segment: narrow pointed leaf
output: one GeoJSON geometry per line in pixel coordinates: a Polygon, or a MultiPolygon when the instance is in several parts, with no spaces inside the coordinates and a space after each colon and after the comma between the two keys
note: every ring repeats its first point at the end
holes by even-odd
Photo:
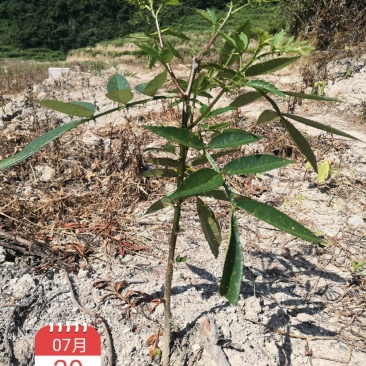
{"type": "Polygon", "coordinates": [[[158,165],[160,165],[168,167],[178,167],[178,160],[176,160],[169,158],[163,158],[157,157],[159,158],[150,158],[144,159],[146,163],[158,165]]]}
{"type": "Polygon", "coordinates": [[[167,197],[163,197],[152,204],[148,209],[145,214],[151,214],[166,208],[169,207],[174,207],[174,201],[170,199],[167,197]]]}
{"type": "Polygon", "coordinates": [[[219,253],[219,247],[221,243],[221,232],[220,227],[217,221],[213,212],[202,200],[197,197],[196,200],[198,214],[202,229],[206,239],[215,258],[217,258],[219,253]]]}
{"type": "Polygon", "coordinates": [[[200,16],[211,24],[213,24],[213,22],[212,18],[211,18],[209,13],[207,11],[200,9],[195,9],[195,10],[200,16]]]}
{"type": "Polygon", "coordinates": [[[264,124],[269,122],[279,117],[277,113],[275,111],[271,110],[264,110],[260,115],[258,118],[257,123],[258,124],[264,124]]]}
{"type": "Polygon", "coordinates": [[[155,95],[160,88],[161,88],[165,81],[167,76],[167,72],[165,69],[164,71],[155,77],[154,79],[147,83],[143,83],[136,86],[136,89],[139,93],[150,96],[155,96],[155,95]]]}
{"type": "Polygon", "coordinates": [[[277,47],[283,39],[285,34],[284,30],[282,30],[282,31],[278,33],[274,36],[272,40],[271,45],[275,50],[277,47]]]}
{"type": "Polygon", "coordinates": [[[234,99],[234,100],[230,105],[236,108],[242,107],[249,104],[262,97],[263,97],[261,93],[256,91],[252,91],[240,95],[234,99]]]}
{"type": "Polygon", "coordinates": [[[161,57],[159,51],[153,47],[150,46],[145,44],[139,43],[134,43],[147,54],[154,60],[161,61],[161,57]]]}
{"type": "Polygon", "coordinates": [[[277,95],[281,97],[286,97],[286,95],[279,90],[276,86],[266,81],[262,80],[251,80],[253,81],[249,81],[246,85],[254,88],[260,91],[271,93],[277,95]]]}
{"type": "Polygon", "coordinates": [[[260,202],[247,198],[242,198],[237,202],[236,207],[241,209],[263,221],[277,228],[298,238],[317,243],[324,243],[324,241],[318,237],[313,233],[305,227],[285,214],[271,206],[267,204],[260,202]]]}
{"type": "Polygon", "coordinates": [[[170,169],[153,169],[151,170],[147,170],[141,173],[140,175],[146,177],[152,178],[169,177],[177,177],[178,175],[177,171],[170,169]]]}
{"type": "Polygon", "coordinates": [[[274,72],[280,70],[297,61],[300,57],[293,57],[291,58],[278,58],[267,61],[257,64],[254,65],[250,67],[245,71],[245,75],[248,76],[254,76],[273,73],[274,72]]]}
{"type": "Polygon", "coordinates": [[[260,154],[256,155],[252,155],[241,157],[230,162],[223,167],[222,173],[226,174],[243,175],[259,173],[271,170],[285,166],[293,162],[292,161],[275,156],[271,155],[263,155],[260,154]]]}
{"type": "Polygon", "coordinates": [[[200,123],[199,125],[203,128],[207,130],[213,131],[218,130],[222,130],[226,128],[231,126],[233,124],[230,122],[223,122],[213,125],[206,124],[204,123],[200,123]]]}
{"type": "Polygon", "coordinates": [[[289,96],[298,97],[296,98],[315,100],[321,101],[338,102],[342,102],[344,101],[334,98],[326,97],[313,94],[300,93],[296,92],[288,91],[283,91],[283,93],[289,96]]]}
{"type": "Polygon", "coordinates": [[[170,28],[168,29],[163,33],[165,33],[181,39],[187,41],[188,41],[191,39],[183,33],[172,29],[170,28]]]}
{"type": "Polygon", "coordinates": [[[220,134],[213,137],[208,146],[208,148],[220,149],[223,148],[234,148],[260,140],[261,138],[243,130],[227,130],[220,134]]]}
{"type": "Polygon", "coordinates": [[[296,115],[285,113],[283,113],[283,115],[294,120],[309,126],[325,131],[331,133],[349,138],[356,140],[360,140],[359,139],[344,132],[327,125],[322,124],[318,122],[302,117],[296,115]]]}
{"type": "Polygon", "coordinates": [[[6,169],[14,165],[15,165],[29,157],[38,151],[43,147],[60,136],[83,123],[89,121],[89,118],[84,120],[80,120],[74,121],[64,125],[58,127],[44,134],[25,146],[21,151],[14,155],[8,158],[4,159],[0,161],[0,170],[6,169]]]}
{"type": "Polygon", "coordinates": [[[186,146],[198,149],[200,150],[204,148],[203,142],[193,133],[186,129],[176,127],[168,126],[142,126],[146,129],[170,141],[186,146]]]}
{"type": "Polygon", "coordinates": [[[220,108],[212,111],[205,117],[207,118],[212,117],[221,114],[223,114],[236,109],[236,108],[232,106],[228,106],[226,107],[220,108]]]}
{"type": "Polygon", "coordinates": [[[34,100],[39,104],[50,109],[70,115],[80,117],[92,117],[95,112],[95,105],[91,103],[83,102],[63,102],[55,100],[34,100]]]}
{"type": "Polygon", "coordinates": [[[223,184],[224,180],[220,174],[211,169],[205,168],[193,173],[187,177],[173,194],[168,197],[171,199],[173,199],[195,195],[201,193],[215,189],[219,187],[223,184]]]}
{"type": "Polygon", "coordinates": [[[230,224],[230,230],[229,239],[226,251],[223,273],[220,285],[220,295],[225,296],[232,305],[236,305],[239,297],[242,279],[243,271],[243,256],[239,236],[235,211],[233,211],[230,224]]]}
{"type": "Polygon", "coordinates": [[[307,159],[313,168],[316,173],[318,170],[317,165],[317,161],[313,151],[309,143],[301,133],[300,131],[293,126],[290,122],[283,118],[282,121],[285,126],[287,131],[291,137],[298,147],[301,152],[307,159]]]}

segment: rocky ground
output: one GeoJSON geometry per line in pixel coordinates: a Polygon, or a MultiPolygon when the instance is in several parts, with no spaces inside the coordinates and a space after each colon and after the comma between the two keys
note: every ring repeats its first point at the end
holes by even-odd
{"type": "MultiPolygon", "coordinates": [[[[114,357],[113,365],[158,365],[163,306],[159,301],[162,297],[169,230],[173,213],[168,209],[153,215],[143,215],[152,201],[174,188],[170,181],[166,184],[135,177],[135,173],[145,165],[138,157],[140,149],[157,145],[141,128],[141,124],[174,120],[176,110],[171,111],[166,104],[153,103],[146,107],[112,115],[80,128],[14,170],[0,173],[0,365],[33,365],[34,339],[37,330],[50,323],[85,322],[99,329],[103,342],[103,365],[110,365],[110,354],[114,357]]],[[[245,214],[239,214],[239,230],[244,253],[245,268],[240,299],[237,306],[232,306],[218,294],[225,248],[222,244],[217,261],[212,255],[202,233],[191,202],[185,204],[177,253],[188,261],[175,264],[173,296],[173,333],[172,365],[223,365],[217,359],[222,352],[229,365],[310,365],[314,366],[365,365],[366,245],[366,159],[364,143],[327,135],[302,127],[313,144],[319,161],[329,160],[335,169],[332,178],[323,184],[318,184],[316,175],[304,170],[304,160],[277,127],[268,132],[268,144],[262,147],[296,159],[295,164],[257,177],[235,181],[238,191],[244,186],[260,200],[274,205],[325,238],[327,246],[321,247],[290,237],[245,214]]],[[[115,70],[109,70],[99,75],[84,74],[75,70],[56,81],[50,79],[32,87],[23,95],[15,96],[0,109],[0,155],[5,156],[36,134],[69,119],[37,107],[25,98],[26,94],[38,99],[81,100],[95,102],[102,112],[112,105],[104,96],[106,81],[115,70]]],[[[326,96],[342,99],[346,102],[327,105],[312,101],[299,103],[295,100],[280,102],[282,108],[346,131],[366,142],[366,56],[327,63],[326,96]]],[[[270,80],[288,90],[311,89],[304,80],[311,75],[316,82],[317,73],[307,67],[271,76],[270,80]]],[[[250,128],[266,104],[252,104],[229,116],[239,126],[250,128]]],[[[119,69],[134,85],[150,78],[157,70],[149,74],[133,65],[120,65],[119,69]]],[[[219,218],[225,240],[227,234],[229,208],[223,203],[209,202],[219,218]]]]}

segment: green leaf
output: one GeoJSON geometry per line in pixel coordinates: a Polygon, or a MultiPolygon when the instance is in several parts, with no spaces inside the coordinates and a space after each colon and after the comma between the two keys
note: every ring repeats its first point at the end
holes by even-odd
{"type": "Polygon", "coordinates": [[[273,73],[274,72],[280,70],[297,61],[300,57],[293,57],[291,58],[278,58],[267,61],[257,64],[254,65],[250,67],[245,71],[245,75],[248,76],[254,76],[273,73]]]}
{"type": "Polygon", "coordinates": [[[217,149],[226,148],[234,148],[260,140],[261,138],[243,130],[236,129],[234,130],[227,130],[222,133],[218,135],[214,136],[208,145],[208,148],[213,148],[217,149]]]}
{"type": "Polygon", "coordinates": [[[223,122],[212,125],[211,125],[203,123],[199,123],[200,126],[206,130],[213,131],[217,130],[221,130],[231,126],[232,123],[230,122],[223,122]]]}
{"type": "Polygon", "coordinates": [[[310,94],[302,93],[287,91],[283,91],[283,93],[289,96],[297,97],[298,98],[316,100],[322,101],[337,102],[342,102],[344,101],[335,98],[331,98],[318,95],[314,94],[310,94]]]}
{"type": "Polygon", "coordinates": [[[271,170],[285,166],[293,162],[292,161],[275,156],[271,155],[257,154],[259,155],[252,155],[241,157],[230,162],[223,167],[222,173],[226,174],[243,175],[259,173],[271,170]]]}
{"type": "Polygon", "coordinates": [[[155,48],[149,45],[141,43],[135,43],[137,46],[147,54],[154,60],[161,61],[161,57],[159,51],[155,48]]]}
{"type": "Polygon", "coordinates": [[[160,56],[162,63],[166,64],[170,62],[174,57],[174,52],[171,47],[163,49],[160,53],[160,56]]]}
{"type": "Polygon", "coordinates": [[[233,211],[230,224],[230,230],[229,239],[226,251],[223,273],[220,285],[220,295],[225,296],[232,305],[236,305],[239,297],[242,279],[243,271],[243,258],[242,249],[240,243],[236,217],[235,211],[233,211]]]}
{"type": "Polygon", "coordinates": [[[320,164],[318,172],[318,183],[322,184],[323,183],[332,176],[333,171],[332,166],[329,162],[330,161],[324,161],[324,162],[320,164]]]}
{"type": "Polygon", "coordinates": [[[317,165],[317,161],[313,151],[310,145],[303,135],[288,121],[284,118],[282,120],[289,134],[298,147],[302,154],[306,157],[313,168],[316,173],[318,170],[317,165]]]}
{"type": "Polygon", "coordinates": [[[295,115],[286,113],[282,113],[284,117],[285,116],[299,122],[312,127],[331,133],[349,138],[360,141],[359,139],[344,132],[327,125],[322,124],[318,122],[302,117],[295,115]]]}
{"type": "Polygon", "coordinates": [[[117,73],[116,73],[109,81],[107,85],[107,90],[109,93],[118,91],[127,90],[131,90],[130,86],[127,80],[121,75],[117,73]]]}
{"type": "Polygon", "coordinates": [[[157,75],[154,79],[147,83],[144,83],[137,85],[135,89],[140,93],[146,95],[150,96],[154,96],[164,83],[167,77],[167,72],[165,69],[163,72],[157,75]]]}
{"type": "MultiPolygon", "coordinates": [[[[208,161],[206,155],[202,155],[202,156],[195,158],[194,158],[189,161],[188,160],[188,164],[192,166],[192,167],[195,166],[207,163],[208,161]]],[[[228,150],[217,153],[211,155],[213,159],[221,158],[219,157],[225,156],[234,152],[238,150],[233,149],[235,150],[228,150]]]]}
{"type": "Polygon", "coordinates": [[[243,197],[238,200],[235,206],[256,217],[261,220],[277,228],[298,238],[317,243],[324,243],[324,241],[318,237],[313,233],[302,225],[285,214],[271,206],[267,204],[256,201],[248,198],[243,197]]]}
{"type": "Polygon", "coordinates": [[[207,168],[203,168],[189,175],[181,184],[178,188],[173,194],[168,197],[171,199],[173,199],[195,195],[201,193],[215,189],[219,187],[223,184],[224,180],[220,174],[211,169],[207,168]]]}
{"type": "Polygon", "coordinates": [[[113,101],[124,104],[126,105],[133,97],[130,86],[127,80],[121,75],[117,73],[108,81],[107,88],[108,93],[106,95],[107,98],[113,101]]]}
{"type": "Polygon", "coordinates": [[[186,129],[176,127],[168,126],[144,126],[142,127],[162,137],[179,144],[190,147],[200,150],[204,148],[203,142],[193,133],[186,129]]]}
{"type": "Polygon", "coordinates": [[[150,170],[147,170],[139,174],[142,176],[152,178],[169,177],[177,177],[178,175],[177,171],[170,169],[154,169],[150,170]]]}
{"type": "Polygon", "coordinates": [[[221,114],[223,114],[236,109],[236,108],[232,106],[228,106],[226,107],[220,108],[212,111],[208,113],[209,114],[205,117],[207,118],[215,116],[221,114]]]}
{"type": "Polygon", "coordinates": [[[129,90],[122,90],[124,91],[120,91],[110,92],[106,94],[106,97],[111,100],[116,102],[121,103],[125,105],[133,98],[133,93],[129,90]]]}
{"type": "Polygon", "coordinates": [[[263,124],[271,121],[279,117],[278,115],[275,111],[271,110],[264,110],[260,115],[258,118],[257,123],[258,124],[263,124]]]}
{"type": "Polygon", "coordinates": [[[285,35],[285,34],[284,30],[280,30],[282,31],[278,33],[273,37],[271,44],[271,45],[275,50],[279,44],[280,44],[283,39],[285,35]]]}
{"type": "Polygon", "coordinates": [[[169,158],[163,158],[157,157],[159,158],[150,158],[144,159],[146,163],[152,164],[165,166],[170,167],[178,167],[179,162],[176,160],[169,158]]]}
{"type": "Polygon", "coordinates": [[[91,103],[83,102],[63,102],[55,100],[34,100],[39,104],[50,109],[70,115],[80,117],[90,117],[94,115],[95,109],[95,105],[91,103]]]}
{"type": "Polygon", "coordinates": [[[190,40],[190,38],[181,32],[174,30],[170,28],[168,28],[168,29],[164,31],[164,33],[174,36],[183,40],[188,41],[190,40]]]}
{"type": "Polygon", "coordinates": [[[176,258],[176,263],[183,263],[187,262],[187,257],[185,256],[181,257],[183,256],[178,255],[176,258]]]}
{"type": "Polygon", "coordinates": [[[277,95],[281,97],[286,97],[286,95],[279,90],[276,86],[266,81],[262,80],[252,80],[247,83],[246,86],[252,87],[260,91],[267,92],[277,95]]]}
{"type": "Polygon", "coordinates": [[[169,207],[174,207],[174,201],[170,199],[167,197],[163,197],[152,204],[148,209],[145,214],[151,214],[166,208],[169,207]]]}
{"type": "Polygon", "coordinates": [[[207,11],[200,9],[195,9],[195,10],[197,13],[199,15],[204,19],[210,23],[211,24],[213,24],[213,21],[210,15],[207,11]]]}
{"type": "Polygon", "coordinates": [[[25,146],[21,151],[14,155],[0,161],[0,170],[3,170],[15,165],[29,157],[35,153],[39,150],[44,146],[62,135],[67,132],[83,123],[84,123],[90,120],[88,119],[74,121],[69,123],[58,127],[44,134],[25,146]]]}
{"type": "Polygon", "coordinates": [[[180,1],[178,0],[161,0],[161,3],[164,5],[180,5],[180,1]]]}
{"type": "Polygon", "coordinates": [[[237,108],[242,107],[249,104],[262,97],[263,97],[261,93],[256,91],[252,91],[240,95],[234,99],[234,100],[230,105],[233,107],[237,108]]]}
{"type": "Polygon", "coordinates": [[[221,243],[221,234],[220,227],[217,221],[213,212],[202,200],[197,197],[196,200],[198,214],[202,229],[206,239],[215,258],[217,258],[219,253],[219,247],[221,243]]]}

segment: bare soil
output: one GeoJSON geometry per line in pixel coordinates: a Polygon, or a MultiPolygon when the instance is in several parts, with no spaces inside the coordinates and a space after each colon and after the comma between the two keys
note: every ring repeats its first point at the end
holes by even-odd
{"type": "MultiPolygon", "coordinates": [[[[179,118],[179,109],[164,102],[154,102],[146,106],[113,114],[74,130],[13,169],[0,172],[0,365],[31,365],[34,361],[34,336],[40,328],[50,323],[85,322],[96,327],[103,338],[103,365],[158,365],[163,312],[162,295],[172,213],[168,208],[153,215],[144,214],[152,202],[174,189],[173,181],[144,178],[137,175],[150,167],[141,151],[160,144],[140,126],[147,124],[175,124],[179,118]]],[[[243,213],[238,216],[245,266],[240,300],[237,306],[232,306],[218,294],[227,237],[229,207],[224,203],[207,201],[217,214],[224,238],[217,261],[212,255],[201,231],[193,200],[185,203],[177,254],[188,259],[175,265],[173,296],[173,326],[172,365],[223,365],[221,356],[231,365],[295,365],[330,366],[343,365],[362,366],[366,364],[365,339],[366,263],[366,159],[364,142],[332,136],[299,125],[309,138],[319,161],[329,160],[335,169],[332,178],[320,185],[315,174],[305,170],[305,161],[278,123],[260,128],[254,124],[261,110],[271,108],[262,101],[225,116],[233,124],[266,136],[266,143],[242,149],[246,153],[264,151],[295,159],[294,165],[254,177],[238,177],[233,183],[239,193],[251,194],[259,200],[273,205],[325,238],[327,245],[322,247],[293,238],[243,213]]],[[[107,80],[116,70],[112,69],[93,75],[75,70],[56,81],[49,79],[14,97],[14,104],[21,104],[20,112],[2,124],[0,131],[0,157],[6,157],[43,132],[70,120],[59,114],[44,110],[25,100],[25,95],[40,99],[79,100],[94,102],[102,112],[113,105],[104,95],[107,80]]],[[[283,110],[305,116],[345,131],[366,142],[366,55],[327,63],[327,77],[324,81],[326,96],[342,99],[346,102],[329,104],[291,99],[278,102],[283,110]]],[[[306,80],[317,78],[319,74],[306,65],[268,77],[284,90],[312,91],[306,80]]],[[[159,70],[147,71],[133,64],[122,64],[117,68],[134,85],[151,79],[159,70]]],[[[220,103],[224,105],[235,96],[226,96],[220,103]]],[[[188,70],[181,65],[177,73],[185,74],[188,70]]]]}

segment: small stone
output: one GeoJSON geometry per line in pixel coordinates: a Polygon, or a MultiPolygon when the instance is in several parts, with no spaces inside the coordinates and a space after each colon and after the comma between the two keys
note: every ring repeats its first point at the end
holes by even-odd
{"type": "Polygon", "coordinates": [[[18,279],[13,279],[9,281],[9,285],[12,290],[13,290],[13,294],[20,299],[27,295],[29,295],[32,289],[33,289],[37,286],[36,285],[31,275],[29,274],[25,274],[25,275],[18,279]]]}
{"type": "Polygon", "coordinates": [[[90,276],[90,272],[88,270],[80,269],[78,273],[78,276],[80,279],[85,278],[89,278],[90,276]]]}
{"type": "Polygon", "coordinates": [[[202,347],[198,344],[194,344],[193,343],[192,348],[193,351],[197,351],[202,347]]]}
{"type": "Polygon", "coordinates": [[[94,146],[98,145],[101,139],[90,131],[86,131],[83,135],[82,138],[82,142],[87,145],[90,146],[94,146]]]}
{"type": "Polygon", "coordinates": [[[36,166],[35,169],[38,173],[39,175],[38,179],[42,182],[46,182],[50,181],[54,178],[55,174],[55,169],[49,166],[45,165],[38,165],[40,166],[36,166]]]}
{"type": "Polygon", "coordinates": [[[0,263],[2,263],[6,261],[6,252],[4,248],[2,247],[0,247],[0,263]]]}
{"type": "Polygon", "coordinates": [[[299,313],[296,317],[297,320],[302,323],[315,323],[315,319],[312,315],[304,313],[299,313]]]}
{"type": "Polygon", "coordinates": [[[347,221],[349,226],[353,228],[356,228],[361,227],[365,225],[363,218],[357,215],[352,215],[354,216],[349,217],[347,221]]]}
{"type": "Polygon", "coordinates": [[[254,296],[250,297],[245,300],[245,318],[252,321],[258,321],[258,316],[261,312],[262,310],[260,302],[260,299],[254,296]]]}

